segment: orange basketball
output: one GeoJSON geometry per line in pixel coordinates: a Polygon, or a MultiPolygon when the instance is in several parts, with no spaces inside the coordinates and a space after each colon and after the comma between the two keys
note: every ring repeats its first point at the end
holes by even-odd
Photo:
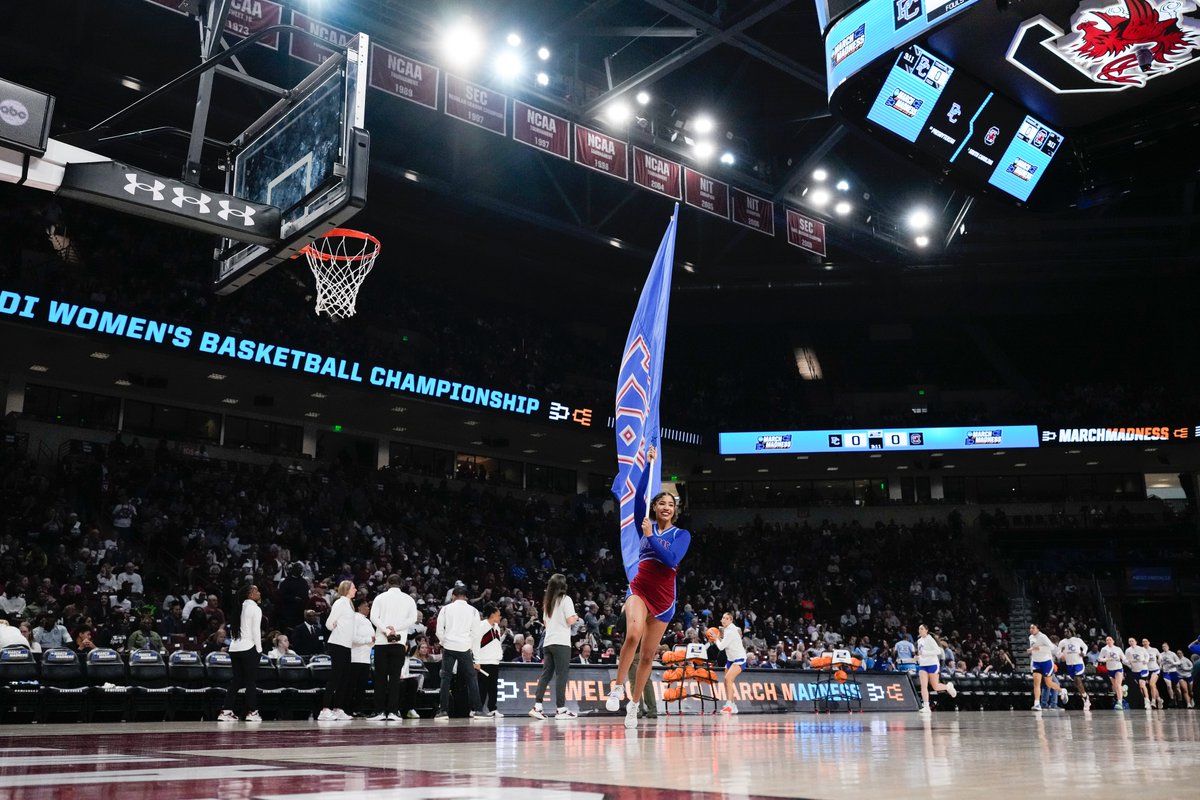
{"type": "Polygon", "coordinates": [[[838,669],[834,674],[834,680],[839,683],[845,683],[848,679],[848,675],[844,670],[838,669]]]}
{"type": "Polygon", "coordinates": [[[719,629],[715,627],[711,627],[707,629],[706,634],[707,637],[710,642],[715,642],[719,640],[721,636],[719,629]]]}

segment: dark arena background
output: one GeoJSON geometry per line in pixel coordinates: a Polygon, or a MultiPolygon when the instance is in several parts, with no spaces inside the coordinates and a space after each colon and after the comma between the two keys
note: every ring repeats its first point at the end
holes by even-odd
{"type": "MultiPolygon", "coordinates": [[[[6,4],[0,43],[0,507],[0,798],[520,798],[524,800],[726,798],[1192,796],[1200,782],[1200,729],[1191,686],[1200,647],[1200,320],[1199,316],[1200,11],[1195,0],[259,0],[44,0],[6,4]],[[608,710],[623,645],[647,627],[627,624],[622,532],[641,525],[611,489],[645,466],[649,446],[690,538],[666,624],[642,702],[608,710]],[[564,703],[535,697],[543,664],[570,657],[564,703]],[[664,302],[645,341],[629,334],[655,290],[664,302]],[[541,604],[561,573],[577,620],[541,604]]],[[[646,552],[659,570],[670,526],[656,504],[646,552]]]]}

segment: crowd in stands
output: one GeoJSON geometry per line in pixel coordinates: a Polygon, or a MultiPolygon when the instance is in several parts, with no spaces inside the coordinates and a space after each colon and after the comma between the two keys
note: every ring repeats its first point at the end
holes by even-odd
{"type": "MultiPolygon", "coordinates": [[[[614,518],[577,498],[554,502],[465,482],[458,486],[388,470],[371,474],[334,464],[309,474],[275,466],[253,473],[231,473],[206,460],[180,456],[165,445],[149,449],[119,443],[49,474],[11,447],[0,455],[0,500],[7,512],[0,541],[0,572],[6,579],[0,609],[13,625],[26,625],[30,642],[85,651],[93,647],[220,650],[228,645],[224,624],[234,588],[249,578],[262,589],[266,647],[308,656],[323,649],[323,620],[339,581],[351,580],[371,597],[382,590],[385,577],[395,571],[420,611],[412,646],[421,658],[437,658],[433,621],[455,581],[467,585],[474,605],[495,602],[500,608],[506,660],[536,660],[543,623],[539,609],[541,588],[552,571],[566,572],[584,624],[574,644],[577,659],[611,663],[621,644],[620,610],[625,588],[614,518]]],[[[950,663],[1001,667],[1012,662],[1004,595],[997,583],[966,551],[959,520],[926,520],[914,525],[771,525],[756,519],[736,530],[699,529],[681,569],[679,610],[663,644],[703,641],[704,631],[727,609],[744,629],[752,666],[803,666],[830,646],[854,649],[874,668],[892,669],[891,646],[924,621],[948,643],[950,663]]]]}

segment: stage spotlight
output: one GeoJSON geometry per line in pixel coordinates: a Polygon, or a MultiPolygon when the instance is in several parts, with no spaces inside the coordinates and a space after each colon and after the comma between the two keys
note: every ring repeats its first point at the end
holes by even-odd
{"type": "Polygon", "coordinates": [[[519,55],[510,51],[506,51],[497,56],[495,63],[495,69],[497,74],[502,78],[506,80],[512,80],[521,74],[523,70],[523,64],[519,55]]]}
{"type": "Polygon", "coordinates": [[[615,124],[625,124],[631,119],[632,113],[629,104],[622,100],[618,100],[609,105],[606,110],[606,118],[611,122],[615,124]]]}
{"type": "Polygon", "coordinates": [[[650,99],[651,99],[649,93],[643,90],[636,93],[636,100],[638,104],[644,106],[649,103],[650,99]]]}
{"type": "Polygon", "coordinates": [[[443,40],[443,50],[450,65],[457,68],[463,68],[468,67],[475,63],[483,52],[483,42],[479,32],[469,19],[463,19],[447,31],[443,40]]]}
{"type": "Polygon", "coordinates": [[[705,134],[709,133],[714,129],[715,125],[711,117],[704,115],[700,115],[693,120],[692,126],[694,131],[699,134],[705,134]]]}
{"type": "Polygon", "coordinates": [[[836,204],[834,209],[837,214],[843,216],[849,214],[852,209],[852,207],[850,203],[846,201],[841,201],[836,204]]]}
{"type": "Polygon", "coordinates": [[[736,160],[734,154],[731,152],[727,151],[721,155],[720,161],[722,164],[729,165],[734,165],[736,160]]]}
{"type": "Polygon", "coordinates": [[[519,34],[512,32],[507,35],[506,41],[509,46],[515,48],[521,46],[522,40],[519,34]]]}
{"type": "Polygon", "coordinates": [[[929,227],[932,221],[932,217],[928,211],[922,208],[919,208],[912,211],[908,218],[908,224],[913,230],[922,231],[929,227]]]}
{"type": "Polygon", "coordinates": [[[812,205],[819,208],[825,207],[830,202],[830,194],[828,190],[822,187],[820,187],[813,190],[809,198],[812,205]]]}
{"type": "Polygon", "coordinates": [[[813,179],[819,182],[825,181],[828,176],[827,171],[823,168],[817,168],[812,174],[813,179]]]}
{"type": "Polygon", "coordinates": [[[549,60],[551,53],[548,47],[544,46],[540,46],[537,51],[537,55],[540,60],[545,61],[549,60]]]}
{"type": "Polygon", "coordinates": [[[536,81],[539,86],[544,87],[548,86],[550,78],[546,72],[538,72],[536,75],[536,81]]]}
{"type": "Polygon", "coordinates": [[[914,238],[915,244],[919,247],[923,248],[928,246],[930,240],[928,236],[924,235],[920,235],[914,238]]]}
{"type": "Polygon", "coordinates": [[[693,148],[693,152],[696,157],[701,160],[706,160],[712,157],[715,151],[715,147],[711,141],[697,141],[693,148]]]}
{"type": "Polygon", "coordinates": [[[849,183],[844,179],[837,182],[836,187],[839,191],[848,191],[850,187],[849,183]]]}

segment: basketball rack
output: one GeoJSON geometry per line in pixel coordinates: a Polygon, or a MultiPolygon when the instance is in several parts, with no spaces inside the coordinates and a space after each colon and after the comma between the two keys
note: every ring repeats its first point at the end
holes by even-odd
{"type": "Polygon", "coordinates": [[[712,713],[719,711],[720,701],[716,693],[717,673],[708,657],[707,646],[694,643],[663,654],[662,663],[668,669],[662,675],[664,708],[667,715],[672,714],[672,703],[675,703],[675,714],[685,714],[684,701],[695,700],[699,702],[699,714],[706,714],[706,704],[712,703],[712,713]]]}
{"type": "Polygon", "coordinates": [[[857,672],[861,667],[861,660],[853,656],[847,649],[836,650],[829,656],[818,657],[812,660],[812,667],[818,671],[815,684],[816,691],[813,703],[813,713],[862,712],[862,693],[861,686],[857,678],[857,672]]]}

